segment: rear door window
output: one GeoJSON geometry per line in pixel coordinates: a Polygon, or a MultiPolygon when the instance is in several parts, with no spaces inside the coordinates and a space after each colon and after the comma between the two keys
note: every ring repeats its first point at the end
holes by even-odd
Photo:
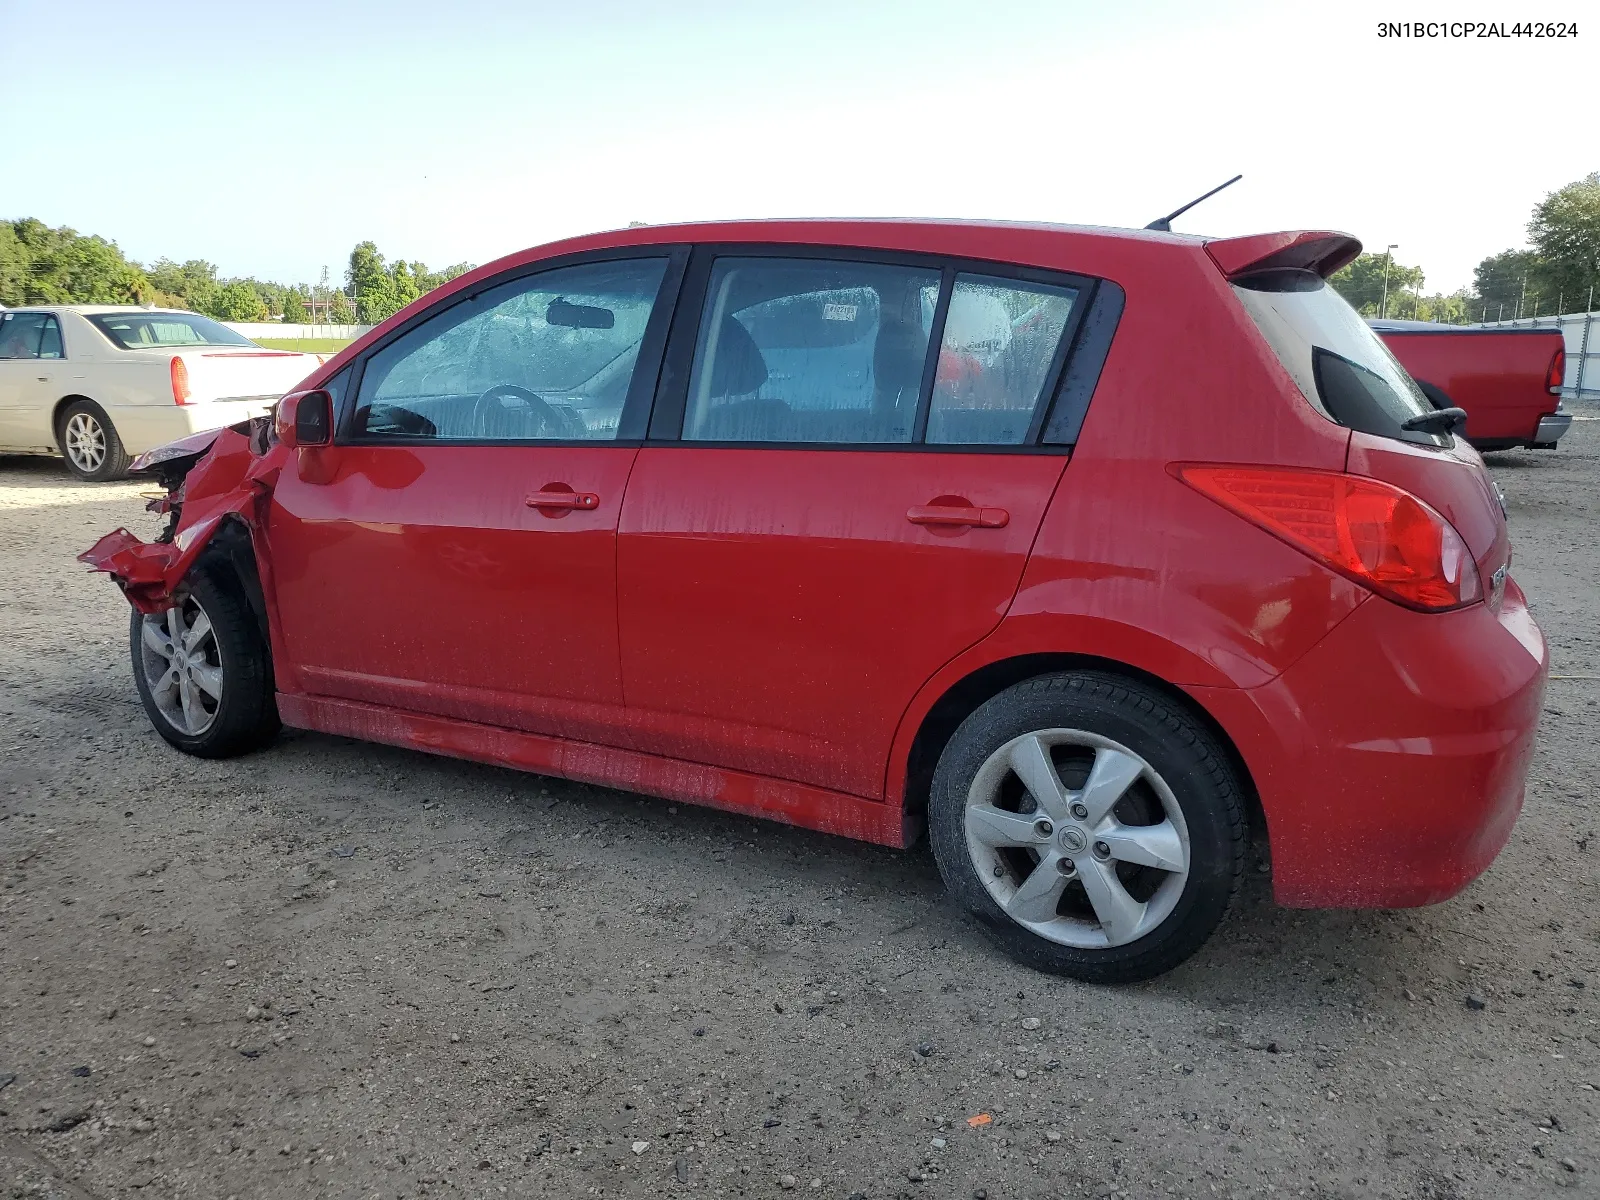
{"type": "Polygon", "coordinates": [[[780,444],[1002,446],[1025,445],[1057,376],[1081,287],[927,266],[803,258],[717,257],[710,272],[689,384],[682,438],[687,441],[780,444]]]}
{"type": "Polygon", "coordinates": [[[51,320],[48,314],[23,312],[15,313],[0,313],[0,359],[29,360],[40,358],[41,337],[45,324],[51,320]]]}
{"type": "Polygon", "coordinates": [[[958,273],[947,311],[926,434],[928,443],[971,445],[1016,445],[1025,442],[1078,295],[1078,289],[958,273]]]}
{"type": "Polygon", "coordinates": [[[1337,292],[1312,271],[1277,271],[1234,281],[1234,292],[1309,402],[1338,424],[1357,431],[1420,444],[1446,447],[1454,444],[1451,435],[1403,430],[1406,420],[1434,411],[1433,406],[1377,335],[1337,292]]]}
{"type": "Polygon", "coordinates": [[[912,442],[932,319],[942,278],[937,270],[888,264],[797,259],[724,257],[717,259],[710,276],[689,392],[682,438],[691,441],[863,444],[912,442]]]}
{"type": "Polygon", "coordinates": [[[43,359],[59,359],[63,357],[62,339],[58,322],[54,316],[48,316],[45,321],[41,334],[39,357],[43,359]]]}

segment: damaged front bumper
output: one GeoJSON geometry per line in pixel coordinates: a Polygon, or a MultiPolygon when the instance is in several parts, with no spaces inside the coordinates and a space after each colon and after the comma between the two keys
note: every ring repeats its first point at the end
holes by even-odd
{"type": "Polygon", "coordinates": [[[170,513],[172,523],[155,542],[145,542],[123,527],[101,538],[77,559],[93,569],[111,575],[135,609],[154,614],[171,606],[194,564],[224,522],[238,518],[254,537],[262,507],[282,466],[268,439],[269,419],[259,418],[248,423],[193,435],[140,455],[130,469],[155,475],[169,494],[152,502],[151,511],[170,513]]]}

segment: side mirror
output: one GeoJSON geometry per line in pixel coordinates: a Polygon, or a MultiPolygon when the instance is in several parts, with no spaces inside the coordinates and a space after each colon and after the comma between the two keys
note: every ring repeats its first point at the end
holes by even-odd
{"type": "Polygon", "coordinates": [[[325,389],[287,394],[277,405],[274,422],[275,432],[279,442],[291,448],[325,446],[332,442],[332,397],[325,389]]]}

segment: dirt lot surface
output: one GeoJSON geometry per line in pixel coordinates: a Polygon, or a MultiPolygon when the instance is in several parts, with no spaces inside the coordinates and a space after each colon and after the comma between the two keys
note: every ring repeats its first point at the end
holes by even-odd
{"type": "Polygon", "coordinates": [[[287,733],[268,752],[219,764],[182,758],[151,732],[129,681],[126,604],[72,557],[118,523],[153,534],[134,485],[76,486],[48,462],[0,458],[0,1197],[756,1196],[972,1197],[1149,1196],[1490,1197],[1600,1192],[1600,842],[1592,788],[1600,762],[1600,422],[1578,424],[1559,452],[1494,455],[1491,467],[1510,498],[1517,573],[1553,645],[1554,670],[1524,815],[1496,865],[1456,900],[1424,911],[1295,913],[1273,907],[1260,863],[1219,937],[1177,973],[1131,990],[1089,988],[1010,966],[945,902],[926,847],[904,854],[649,799],[310,734],[287,733]]]}

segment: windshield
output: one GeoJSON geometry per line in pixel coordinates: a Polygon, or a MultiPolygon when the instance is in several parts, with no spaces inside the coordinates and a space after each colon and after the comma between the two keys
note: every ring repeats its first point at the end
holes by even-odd
{"type": "Polygon", "coordinates": [[[1337,423],[1354,430],[1427,445],[1448,446],[1454,443],[1450,435],[1403,430],[1403,422],[1434,410],[1431,403],[1370,327],[1330,285],[1310,271],[1272,272],[1234,282],[1234,291],[1309,402],[1337,423]]]}
{"type": "Polygon", "coordinates": [[[255,347],[254,343],[242,335],[211,319],[191,313],[149,312],[85,314],[88,320],[122,349],[211,346],[255,347]]]}

